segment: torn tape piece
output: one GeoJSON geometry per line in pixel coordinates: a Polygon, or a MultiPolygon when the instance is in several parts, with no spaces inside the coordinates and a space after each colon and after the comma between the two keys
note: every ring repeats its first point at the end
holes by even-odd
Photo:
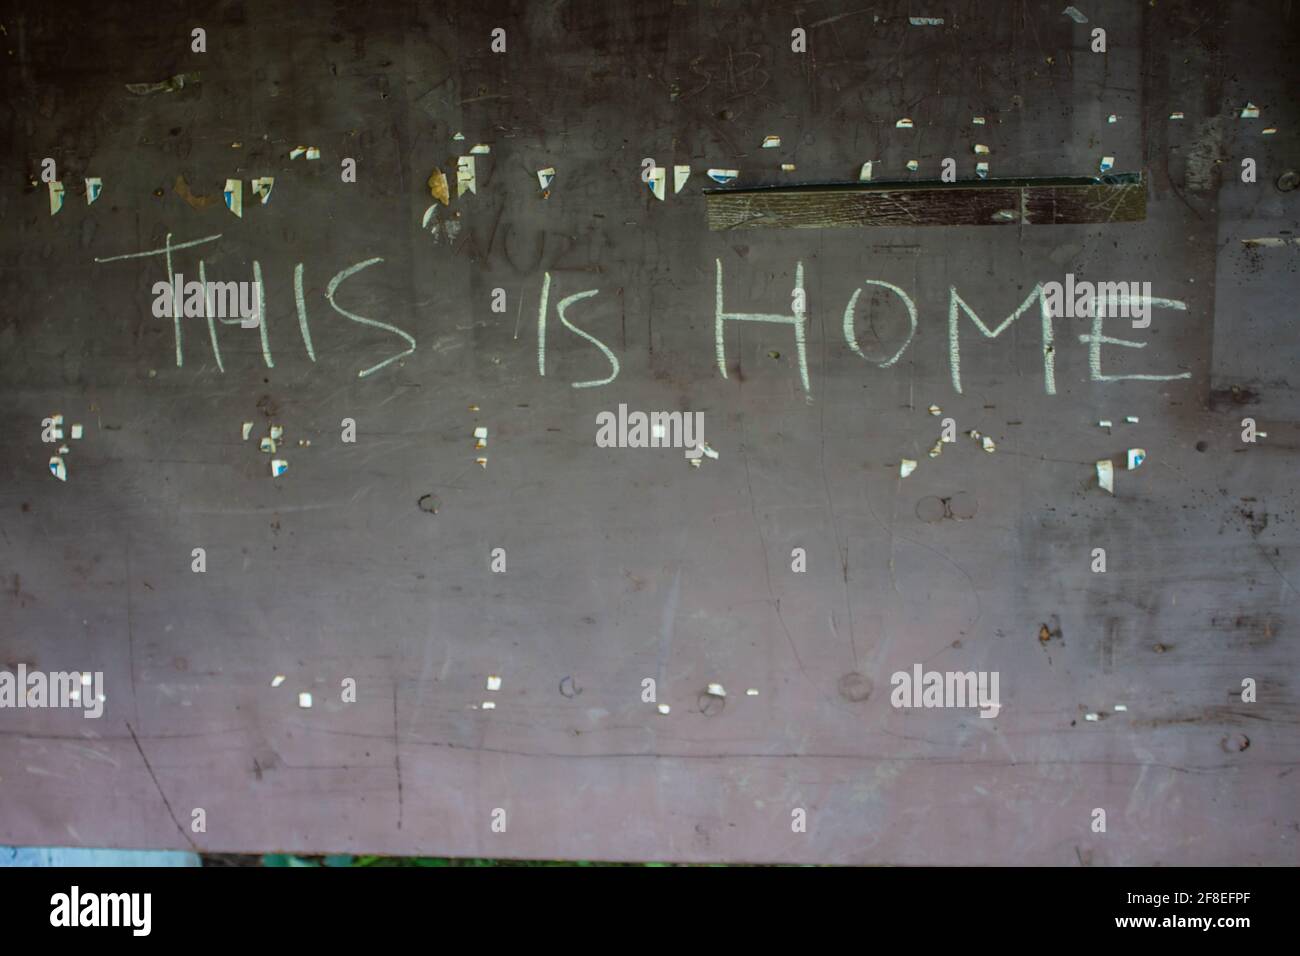
{"type": "Polygon", "coordinates": [[[467,191],[476,195],[476,166],[474,156],[462,156],[457,159],[457,197],[463,196],[467,191]]]}
{"type": "Polygon", "coordinates": [[[103,186],[102,179],[98,177],[89,177],[85,179],[85,193],[87,205],[93,204],[99,197],[102,191],[103,186]]]}
{"type": "Polygon", "coordinates": [[[201,73],[195,72],[174,75],[162,81],[154,83],[134,83],[124,85],[128,91],[136,95],[147,95],[159,92],[173,92],[181,90],[187,85],[193,85],[201,82],[201,73]]]}
{"type": "Polygon", "coordinates": [[[64,200],[64,187],[62,183],[56,180],[48,183],[50,214],[52,216],[56,214],[61,210],[64,200]]]}
{"type": "Polygon", "coordinates": [[[444,205],[449,205],[450,199],[449,187],[446,175],[439,167],[434,168],[426,183],[430,191],[431,197],[444,205]]]}
{"type": "Polygon", "coordinates": [[[260,198],[261,203],[265,205],[269,200],[274,183],[274,177],[262,177],[251,180],[251,188],[254,195],[260,198]]]}
{"type": "Polygon", "coordinates": [[[691,169],[689,165],[676,165],[673,167],[674,173],[674,194],[680,193],[691,173],[691,169]]]}
{"type": "Polygon", "coordinates": [[[242,181],[237,179],[227,179],[223,191],[224,200],[228,209],[238,217],[242,218],[242,181]]]}
{"type": "Polygon", "coordinates": [[[735,180],[738,176],[738,170],[732,169],[710,169],[706,172],[710,179],[721,185],[725,185],[735,180]]]}
{"type": "Polygon", "coordinates": [[[544,192],[549,191],[552,185],[556,175],[556,171],[554,167],[547,167],[539,170],[536,173],[540,188],[544,192]]]}
{"type": "Polygon", "coordinates": [[[1146,453],[1145,449],[1137,448],[1131,448],[1127,450],[1127,470],[1133,470],[1141,466],[1146,458],[1146,453]]]}
{"type": "Polygon", "coordinates": [[[1099,486],[1104,490],[1113,495],[1114,493],[1114,471],[1112,461],[1108,460],[1098,460],[1095,465],[1099,486]]]}
{"type": "Polygon", "coordinates": [[[657,166],[649,171],[649,177],[647,181],[647,186],[656,199],[662,202],[665,198],[665,190],[666,170],[662,167],[657,166]]]}

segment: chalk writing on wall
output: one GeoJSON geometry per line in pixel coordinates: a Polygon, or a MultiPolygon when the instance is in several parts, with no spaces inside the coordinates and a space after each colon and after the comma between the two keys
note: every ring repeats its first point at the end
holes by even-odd
{"type": "MultiPolygon", "coordinates": [[[[960,320],[964,314],[984,338],[997,338],[1037,305],[1040,328],[1044,389],[1047,395],[1056,395],[1055,332],[1052,312],[1041,281],[1012,313],[991,328],[953,286],[949,288],[947,351],[952,390],[962,393],[960,320]]],[[[793,335],[800,382],[805,392],[811,392],[806,339],[808,318],[803,261],[797,261],[790,313],[729,312],[724,309],[724,277],[721,259],[715,259],[714,343],[716,367],[721,378],[727,379],[726,333],[729,322],[761,323],[788,327],[793,335]]],[[[415,336],[394,324],[358,314],[338,302],[340,287],[355,274],[385,262],[374,256],[345,267],[330,279],[324,297],[334,310],[353,323],[389,333],[402,341],[406,348],[356,372],[359,378],[370,376],[414,353],[418,346],[415,336]]],[[[886,360],[873,363],[884,369],[894,366],[914,343],[919,324],[917,305],[907,291],[883,279],[865,278],[847,301],[841,325],[844,342],[852,354],[871,362],[856,340],[853,323],[863,287],[881,287],[896,296],[906,311],[909,327],[903,343],[886,360]]],[[[1167,381],[1190,378],[1192,373],[1162,374],[1149,373],[1105,374],[1102,367],[1102,346],[1144,349],[1148,343],[1109,336],[1104,331],[1105,315],[1094,314],[1089,332],[1077,337],[1088,346],[1090,381],[1102,383],[1128,380],[1167,381]]],[[[569,383],[575,388],[598,388],[616,381],[622,369],[619,359],[603,340],[569,319],[574,305],[597,296],[600,289],[586,289],[562,297],[555,309],[563,328],[596,348],[610,366],[607,376],[569,383]]],[[[173,254],[220,240],[220,234],[173,244],[170,232],[162,248],[93,259],[97,264],[162,256],[170,284],[175,276],[173,254]]],[[[552,277],[546,270],[538,297],[537,348],[538,376],[546,376],[548,323],[552,277]]],[[[308,360],[317,362],[303,289],[303,263],[296,263],[293,275],[295,304],[300,335],[308,360]]],[[[264,365],[274,367],[260,261],[252,260],[253,279],[259,291],[259,334],[264,365]]],[[[1120,303],[1187,312],[1186,302],[1143,294],[1120,303]]],[[[183,330],[179,303],[173,301],[172,312],[176,366],[184,366],[183,330]]],[[[205,308],[209,340],[219,373],[225,372],[212,310],[205,308]]],[[[206,265],[199,259],[200,282],[206,284],[206,265]]]]}

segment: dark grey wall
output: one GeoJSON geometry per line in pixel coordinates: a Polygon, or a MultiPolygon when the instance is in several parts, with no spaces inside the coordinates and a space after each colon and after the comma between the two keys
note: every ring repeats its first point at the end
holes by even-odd
{"type": "Polygon", "coordinates": [[[1053,4],[940,3],[727,3],[205,4],[147,12],[138,4],[5,4],[0,377],[0,669],[103,670],[106,713],[0,709],[0,842],[599,858],[907,863],[1295,863],[1297,834],[1295,424],[1295,244],[1247,251],[1240,238],[1295,235],[1295,199],[1272,184],[1297,158],[1293,4],[1080,3],[1091,22],[1078,26],[1053,4]],[[869,159],[889,178],[937,178],[945,156],[971,179],[979,142],[995,176],[1093,175],[1103,155],[1150,178],[1149,221],[1128,225],[708,233],[702,194],[707,167],[738,167],[741,184],[851,180],[869,159]],[[961,394],[953,388],[949,316],[953,291],[994,329],[1036,288],[1065,277],[1141,282],[1186,310],[1156,309],[1147,330],[1111,321],[1102,375],[1185,375],[1173,381],[1095,381],[1082,319],[1055,320],[1055,394],[1048,394],[1036,307],[991,340],[960,316],[961,394]],[[149,311],[163,258],[105,259],[164,247],[220,235],[173,255],[176,271],[217,280],[265,279],[268,368],[258,332],[220,325],[221,372],[202,319],[181,319],[180,365],[172,323],[149,311]],[[689,468],[680,451],[595,448],[596,414],[618,408],[701,411],[716,459],[689,468]],[[1000,674],[1001,714],[891,707],[890,675],[917,665],[1000,674]],[[721,263],[726,311],[787,313],[800,262],[808,298],[806,390],[790,326],[727,322],[725,378],[715,359],[715,263],[721,263]],[[55,412],[86,425],[61,484],[48,474],[40,421],[55,412]],[[694,169],[682,193],[658,203],[638,180],[643,157],[694,169]],[[399,336],[349,320],[326,301],[331,278],[376,257],[337,288],[337,306],[414,337],[414,354],[361,379],[357,373],[406,348],[399,336]],[[274,480],[254,443],[270,422],[285,426],[289,472],[274,480]],[[1149,460],[1101,492],[1092,463],[1143,446],[1149,460]],[[454,198],[455,156],[485,142],[477,195],[454,198]],[[452,203],[422,230],[435,165],[453,177],[452,203]],[[50,156],[68,187],[65,208],[51,218],[39,164],[50,156]],[[197,70],[202,80],[176,92],[137,96],[124,87],[197,70]],[[592,289],[566,316],[618,358],[614,381],[606,357],[557,315],[561,299],[592,289]],[[898,298],[870,279],[900,286],[917,307],[916,336],[890,368],[909,326],[898,298]],[[292,275],[300,262],[315,362],[300,334],[292,275]],[[934,460],[938,404],[964,434],[934,460]],[[218,201],[227,177],[245,181],[242,220],[218,201]],[[548,273],[545,376],[538,373],[538,311],[548,273]],[[179,175],[215,204],[196,210],[173,190],[179,175]],[[250,178],[276,177],[267,206],[247,193],[250,178]],[[852,322],[859,355],[843,336],[844,308],[861,288],[852,322]],[[86,207],[82,177],[103,177],[103,197],[86,207]],[[320,146],[320,162],[287,159],[297,144],[320,146]],[[1258,183],[1240,182],[1241,158],[1257,160],[1258,183]],[[964,435],[971,428],[996,440],[991,456],[964,435]],[[207,53],[190,53],[191,28],[207,30],[207,53]],[[649,677],[670,715],[641,700],[649,677]],[[1108,53],[1089,51],[1093,27],[1107,30],[1108,53]],[[792,28],[807,30],[808,52],[791,52],[792,28]],[[507,572],[490,572],[491,549],[506,549],[507,572]],[[1268,437],[1242,443],[1246,414],[1268,437]],[[356,444],[340,441],[341,419],[356,419],[356,444]],[[791,572],[791,549],[806,549],[807,573],[791,572]],[[1239,699],[1245,677],[1259,682],[1257,703],[1239,699]],[[494,27],[506,29],[506,53],[488,49],[494,27]],[[791,832],[793,809],[807,810],[807,833],[791,832]],[[557,168],[546,198],[534,174],[557,168]]]}

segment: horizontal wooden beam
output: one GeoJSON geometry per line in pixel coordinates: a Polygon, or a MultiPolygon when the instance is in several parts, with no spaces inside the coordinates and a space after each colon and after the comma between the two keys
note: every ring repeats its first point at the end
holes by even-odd
{"type": "Polygon", "coordinates": [[[1146,217],[1146,185],[1142,173],[1125,173],[1098,178],[997,180],[951,183],[930,181],[833,184],[713,190],[705,190],[710,231],[749,228],[803,228],[1007,225],[1090,224],[1143,221],[1146,217]]]}

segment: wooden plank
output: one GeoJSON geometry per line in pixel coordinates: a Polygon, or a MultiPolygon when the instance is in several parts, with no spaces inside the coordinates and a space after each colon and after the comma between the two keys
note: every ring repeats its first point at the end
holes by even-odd
{"type": "Polygon", "coordinates": [[[993,180],[970,183],[921,182],[917,183],[843,184],[706,191],[709,229],[717,231],[744,228],[836,228],[840,227],[945,225],[952,226],[1129,222],[1143,221],[1146,216],[1146,189],[1142,174],[1126,174],[1101,180],[1088,179],[1032,180],[993,180]]]}
{"type": "Polygon", "coordinates": [[[1146,188],[1144,179],[1139,175],[1136,182],[1086,184],[1082,185],[1029,187],[1022,190],[1022,209],[1026,224],[1085,224],[1119,222],[1140,222],[1146,219],[1146,188]]]}

